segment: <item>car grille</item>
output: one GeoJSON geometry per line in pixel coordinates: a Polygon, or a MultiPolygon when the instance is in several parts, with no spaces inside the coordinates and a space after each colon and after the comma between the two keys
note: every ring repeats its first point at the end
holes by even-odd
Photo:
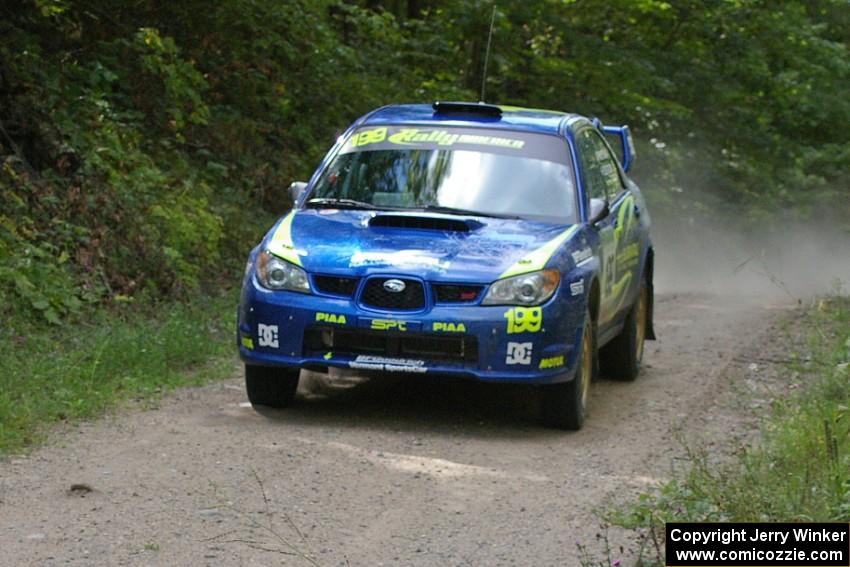
{"type": "Polygon", "coordinates": [[[392,357],[421,359],[427,362],[456,365],[478,365],[478,349],[476,337],[467,335],[443,336],[424,334],[394,334],[364,330],[315,327],[310,327],[305,331],[304,348],[305,356],[324,354],[331,349],[335,355],[355,356],[360,355],[378,355],[392,357]]]}
{"type": "Polygon", "coordinates": [[[481,285],[467,285],[445,284],[433,284],[432,288],[433,290],[435,299],[437,303],[470,303],[477,300],[483,288],[481,285]]]}
{"type": "Polygon", "coordinates": [[[390,310],[411,311],[418,310],[425,307],[425,299],[424,288],[421,282],[417,280],[397,278],[378,277],[369,279],[364,286],[360,299],[362,306],[390,310]],[[389,292],[384,287],[384,282],[392,279],[399,279],[406,285],[402,292],[389,292]]]}
{"type": "Polygon", "coordinates": [[[346,297],[352,297],[356,289],[358,282],[358,278],[344,277],[321,275],[313,276],[313,282],[317,290],[321,293],[346,297]]]}

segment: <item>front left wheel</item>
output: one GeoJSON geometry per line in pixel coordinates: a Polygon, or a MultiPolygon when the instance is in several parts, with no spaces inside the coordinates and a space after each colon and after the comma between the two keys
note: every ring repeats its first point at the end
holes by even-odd
{"type": "Polygon", "coordinates": [[[642,360],[646,335],[649,300],[649,288],[645,279],[641,283],[637,299],[627,315],[623,329],[620,334],[602,349],[601,355],[603,375],[622,381],[632,381],[637,378],[642,360]]]}
{"type": "Polygon", "coordinates": [[[589,311],[586,315],[574,378],[568,382],[544,386],[540,389],[543,422],[550,427],[569,430],[580,430],[584,422],[589,391],[594,372],[595,356],[595,343],[591,318],[589,311]]]}
{"type": "Polygon", "coordinates": [[[245,364],[245,379],[247,396],[252,405],[266,406],[274,408],[283,408],[289,406],[293,401],[298,384],[300,372],[298,368],[273,367],[250,365],[245,364]]]}

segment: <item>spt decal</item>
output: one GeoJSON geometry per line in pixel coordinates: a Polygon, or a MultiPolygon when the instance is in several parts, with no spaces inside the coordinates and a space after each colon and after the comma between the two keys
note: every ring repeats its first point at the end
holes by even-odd
{"type": "Polygon", "coordinates": [[[542,324],[542,308],[538,307],[515,307],[505,312],[504,316],[507,320],[507,334],[516,334],[526,332],[534,333],[540,331],[542,324]]]}
{"type": "Polygon", "coordinates": [[[374,330],[386,331],[395,330],[403,332],[407,330],[405,321],[401,321],[378,319],[371,319],[371,329],[374,330]]]}

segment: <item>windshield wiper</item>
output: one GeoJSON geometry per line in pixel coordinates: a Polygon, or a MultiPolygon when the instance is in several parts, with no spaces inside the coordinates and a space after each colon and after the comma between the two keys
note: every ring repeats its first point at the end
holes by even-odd
{"type": "Polygon", "coordinates": [[[436,205],[425,205],[417,208],[417,209],[431,212],[440,212],[448,214],[474,216],[509,219],[520,219],[521,217],[509,214],[493,213],[484,212],[466,209],[436,205]]]}
{"type": "Polygon", "coordinates": [[[306,202],[307,207],[320,208],[337,208],[360,209],[375,209],[380,208],[370,203],[346,198],[313,198],[306,202]]]}
{"type": "Polygon", "coordinates": [[[347,198],[326,198],[319,197],[308,200],[305,206],[313,208],[341,208],[354,209],[412,211],[423,211],[443,213],[455,215],[474,216],[498,218],[511,219],[519,219],[520,217],[515,215],[484,212],[452,207],[435,205],[431,204],[414,207],[377,206],[371,203],[347,198]]]}

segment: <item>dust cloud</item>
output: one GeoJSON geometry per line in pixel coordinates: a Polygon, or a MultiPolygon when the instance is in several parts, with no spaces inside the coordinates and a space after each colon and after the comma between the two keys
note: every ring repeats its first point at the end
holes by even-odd
{"type": "Polygon", "coordinates": [[[715,221],[689,219],[679,222],[654,217],[653,240],[656,253],[655,286],[659,293],[698,292],[768,300],[794,299],[803,301],[816,295],[850,290],[850,233],[839,228],[826,227],[813,221],[811,225],[793,222],[758,227],[758,223],[746,230],[732,225],[723,226],[715,221]]]}

